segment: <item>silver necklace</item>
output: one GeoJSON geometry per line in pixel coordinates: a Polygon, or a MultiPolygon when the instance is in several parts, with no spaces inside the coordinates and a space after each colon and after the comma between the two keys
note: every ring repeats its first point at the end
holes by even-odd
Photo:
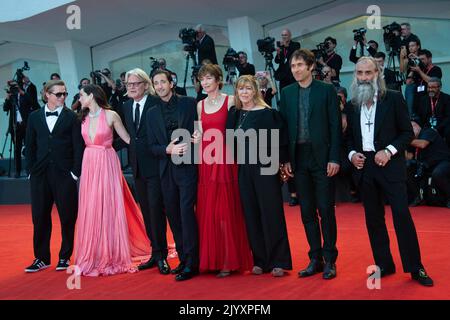
{"type": "Polygon", "coordinates": [[[208,99],[211,105],[212,104],[213,106],[217,106],[221,97],[220,95],[216,98],[212,98],[208,97],[208,99]]]}
{"type": "Polygon", "coordinates": [[[95,118],[99,116],[102,109],[100,107],[99,110],[93,114],[89,112],[88,116],[91,118],[95,118]]]}
{"type": "Polygon", "coordinates": [[[367,121],[368,122],[364,124],[368,126],[368,130],[370,133],[370,128],[374,123],[370,121],[372,117],[373,109],[374,111],[373,105],[370,109],[370,112],[366,106],[363,106],[363,112],[365,117],[367,121]]]}

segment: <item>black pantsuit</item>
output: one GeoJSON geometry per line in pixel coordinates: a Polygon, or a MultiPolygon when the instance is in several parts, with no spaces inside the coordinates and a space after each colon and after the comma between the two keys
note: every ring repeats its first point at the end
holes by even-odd
{"type": "MultiPolygon", "coordinates": [[[[257,158],[257,163],[251,164],[249,160],[251,150],[256,151],[249,146],[249,140],[244,143],[237,141],[237,158],[240,159],[240,153],[244,153],[245,163],[239,163],[238,172],[238,180],[240,193],[249,241],[253,256],[254,265],[260,267],[266,272],[276,268],[292,270],[292,262],[284,213],[280,179],[277,173],[269,175],[262,173],[261,169],[265,166],[257,158]]],[[[271,154],[278,153],[280,162],[287,160],[287,138],[283,129],[284,123],[278,111],[269,108],[251,111],[244,111],[233,108],[229,111],[227,122],[227,129],[241,129],[245,131],[255,129],[257,134],[258,146],[257,155],[261,153],[261,148],[268,148],[262,151],[263,154],[271,154]],[[261,141],[261,130],[267,130],[267,136],[271,137],[272,129],[280,130],[280,139],[277,146],[272,147],[270,141],[261,141]]],[[[275,163],[277,170],[279,164],[275,163]]]]}
{"type": "Polygon", "coordinates": [[[336,246],[337,234],[337,230],[334,205],[335,190],[334,177],[328,178],[326,172],[326,168],[318,164],[313,154],[311,145],[305,144],[303,145],[298,145],[296,150],[297,154],[296,158],[297,160],[294,177],[299,195],[299,200],[301,207],[301,216],[310,249],[308,254],[310,259],[316,259],[321,261],[323,256],[327,262],[335,262],[337,258],[338,252],[336,246]],[[323,236],[323,247],[322,249],[321,229],[323,236]],[[318,214],[320,218],[319,222],[318,214]]]}

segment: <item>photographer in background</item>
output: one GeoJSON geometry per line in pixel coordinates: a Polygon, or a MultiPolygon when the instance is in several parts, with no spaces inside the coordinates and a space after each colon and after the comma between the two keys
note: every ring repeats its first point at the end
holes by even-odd
{"type": "Polygon", "coordinates": [[[381,73],[382,76],[385,81],[387,88],[392,90],[401,91],[401,82],[398,82],[396,76],[395,72],[385,67],[385,57],[386,57],[385,53],[381,52],[376,52],[374,56],[373,56],[379,67],[382,72],[381,73]]]}
{"type": "Polygon", "coordinates": [[[24,75],[23,78],[23,89],[28,95],[32,101],[33,104],[35,109],[39,109],[40,107],[40,105],[38,101],[37,90],[36,86],[31,82],[28,76],[24,75]]]}
{"type": "Polygon", "coordinates": [[[252,75],[254,76],[256,72],[255,71],[255,66],[252,64],[248,63],[247,59],[247,55],[245,52],[241,51],[239,51],[238,54],[239,63],[237,66],[237,68],[239,72],[239,76],[246,75],[252,75]]]}
{"type": "Polygon", "coordinates": [[[19,86],[18,82],[12,80],[7,82],[8,88],[5,101],[2,109],[9,114],[9,123],[8,132],[11,136],[11,139],[14,144],[15,175],[15,179],[20,177],[22,165],[22,149],[24,144],[28,117],[31,112],[38,109],[33,101],[25,91],[19,86]]]}
{"type": "Polygon", "coordinates": [[[61,78],[59,74],[57,73],[52,73],[50,76],[50,80],[61,80],[61,78]]]}
{"type": "Polygon", "coordinates": [[[417,161],[411,160],[408,161],[408,188],[413,194],[414,199],[409,206],[418,206],[422,201],[420,194],[419,189],[427,184],[428,177],[432,177],[432,182],[444,199],[443,205],[450,209],[450,151],[441,137],[434,129],[428,128],[423,129],[415,122],[411,122],[415,135],[415,139],[411,142],[411,146],[417,148],[417,161]]]}
{"type": "Polygon", "coordinates": [[[215,47],[214,40],[208,35],[206,33],[203,26],[200,24],[195,27],[197,41],[196,43],[198,63],[200,66],[205,59],[209,60],[213,64],[218,64],[215,47]]]}
{"type": "Polygon", "coordinates": [[[440,78],[435,77],[431,77],[428,82],[428,95],[421,97],[414,119],[422,128],[430,128],[435,129],[446,141],[450,149],[450,97],[447,93],[441,92],[442,83],[440,78]]]}
{"type": "Polygon", "coordinates": [[[255,74],[255,75],[264,100],[266,104],[272,107],[272,100],[275,95],[276,95],[277,91],[276,86],[270,76],[270,73],[267,71],[260,71],[255,74]]]}
{"type": "Polygon", "coordinates": [[[331,69],[332,81],[335,85],[339,85],[340,80],[339,76],[342,65],[342,59],[340,55],[335,52],[335,49],[337,45],[336,39],[329,36],[324,41],[325,45],[326,57],[320,57],[317,61],[322,67],[329,66],[331,69]]]}
{"type": "Polygon", "coordinates": [[[410,69],[413,66],[419,65],[420,61],[418,55],[420,48],[420,42],[413,40],[408,43],[408,49],[403,45],[400,52],[400,72],[406,73],[406,78],[405,85],[406,83],[405,92],[405,99],[407,104],[408,110],[410,117],[414,116],[413,115],[414,109],[414,101],[415,93],[417,89],[417,84],[414,77],[414,71],[410,69]]]}
{"type": "Polygon", "coordinates": [[[377,53],[378,49],[378,44],[375,40],[371,40],[367,43],[366,36],[366,29],[362,28],[359,29],[357,29],[353,30],[354,34],[354,44],[350,51],[349,60],[354,63],[356,64],[356,63],[360,57],[366,55],[364,52],[365,51],[372,57],[377,53]],[[357,52],[358,48],[361,52],[361,47],[363,50],[362,49],[363,53],[358,57],[357,56],[357,52]]]}
{"type": "Polygon", "coordinates": [[[108,68],[104,68],[104,69],[91,72],[90,75],[92,79],[92,83],[98,85],[102,88],[106,95],[108,103],[110,103],[110,100],[112,96],[116,89],[116,84],[114,80],[112,78],[111,72],[108,68]]]}
{"type": "MultiPolygon", "coordinates": [[[[76,112],[79,113],[81,110],[81,104],[79,100],[80,96],[78,91],[74,96],[73,99],[71,106],[71,109],[76,112]]],[[[88,78],[85,78],[81,79],[79,84],[78,86],[78,90],[82,90],[80,89],[87,85],[90,84],[90,80],[88,78]]]]}
{"type": "Polygon", "coordinates": [[[401,46],[403,46],[407,48],[409,51],[408,45],[411,41],[415,41],[416,43],[420,43],[420,40],[415,34],[411,33],[411,27],[409,23],[405,22],[406,23],[401,23],[401,46]]]}
{"type": "Polygon", "coordinates": [[[277,41],[277,45],[276,52],[275,61],[279,66],[274,75],[275,79],[279,81],[280,91],[285,87],[295,82],[295,80],[292,74],[289,62],[290,58],[294,51],[295,51],[301,47],[300,43],[291,40],[292,35],[290,29],[284,29],[281,34],[281,41],[277,41]]]}

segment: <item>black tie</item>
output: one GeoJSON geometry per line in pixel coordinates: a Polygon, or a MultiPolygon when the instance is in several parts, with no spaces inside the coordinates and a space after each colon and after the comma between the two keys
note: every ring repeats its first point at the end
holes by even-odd
{"type": "Polygon", "coordinates": [[[138,130],[140,119],[140,104],[138,103],[136,104],[135,113],[135,127],[136,131],[138,130]]]}
{"type": "Polygon", "coordinates": [[[58,112],[56,111],[54,112],[46,112],[46,117],[50,116],[54,116],[58,117],[58,112]]]}

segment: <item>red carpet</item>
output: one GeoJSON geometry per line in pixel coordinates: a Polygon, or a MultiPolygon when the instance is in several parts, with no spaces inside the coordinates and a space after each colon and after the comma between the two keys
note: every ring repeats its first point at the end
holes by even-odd
{"type": "MultiPolygon", "coordinates": [[[[368,290],[366,284],[366,268],[373,262],[366,229],[361,204],[338,204],[337,211],[339,257],[337,263],[338,278],[330,281],[322,280],[320,275],[305,279],[298,279],[297,271],[308,263],[307,251],[308,249],[298,207],[285,207],[294,268],[285,278],[274,278],[270,275],[254,276],[250,274],[236,275],[223,279],[217,279],[214,274],[204,274],[186,282],[178,283],[174,281],[173,276],[162,276],[154,269],[134,274],[128,274],[97,278],[81,277],[81,290],[68,290],[66,284],[69,274],[54,271],[60,240],[60,231],[58,218],[55,211],[52,243],[53,267],[35,274],[25,274],[23,270],[33,260],[31,210],[29,205],[0,206],[0,299],[154,299],[158,300],[173,299],[205,299],[256,300],[338,299],[450,299],[450,210],[445,208],[420,207],[411,209],[420,240],[423,262],[435,282],[435,286],[431,288],[423,287],[410,280],[409,274],[403,274],[389,209],[387,216],[392,251],[397,268],[397,274],[382,279],[380,290],[368,290]]],[[[168,262],[174,267],[177,263],[177,259],[172,259],[168,262]]]]}

